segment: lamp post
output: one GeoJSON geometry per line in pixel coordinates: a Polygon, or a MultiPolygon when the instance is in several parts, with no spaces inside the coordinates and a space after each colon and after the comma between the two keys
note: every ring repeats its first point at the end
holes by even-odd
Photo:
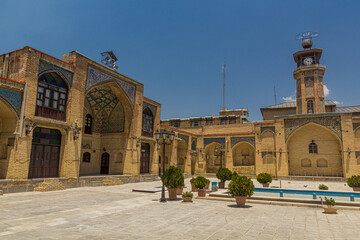
{"type": "Polygon", "coordinates": [[[220,155],[220,168],[222,168],[222,157],[225,153],[225,149],[222,145],[219,149],[216,145],[215,148],[214,156],[219,157],[220,155]]]}
{"type": "Polygon", "coordinates": [[[159,145],[159,147],[161,143],[163,146],[163,152],[162,163],[163,167],[162,176],[162,193],[160,201],[161,202],[165,203],[166,202],[165,195],[164,174],[165,176],[165,147],[166,145],[170,145],[173,141],[175,136],[174,132],[161,132],[157,131],[155,134],[156,140],[159,145]]]}

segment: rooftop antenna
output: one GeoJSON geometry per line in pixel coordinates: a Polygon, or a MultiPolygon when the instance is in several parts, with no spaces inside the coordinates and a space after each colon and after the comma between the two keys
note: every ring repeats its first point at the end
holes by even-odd
{"type": "Polygon", "coordinates": [[[222,110],[226,110],[225,96],[226,82],[226,63],[224,62],[222,70],[223,76],[223,85],[222,100],[222,110]]]}
{"type": "Polygon", "coordinates": [[[311,48],[313,44],[312,38],[316,38],[320,35],[316,32],[306,31],[308,32],[299,33],[301,34],[296,35],[296,40],[302,40],[302,47],[305,49],[311,48]]]}
{"type": "Polygon", "coordinates": [[[275,85],[277,84],[274,84],[274,94],[275,102],[275,106],[277,104],[276,95],[276,86],[275,85]]]}
{"type": "Polygon", "coordinates": [[[117,58],[113,52],[114,51],[107,51],[109,52],[105,52],[101,53],[102,58],[101,61],[103,64],[110,68],[114,70],[118,69],[118,65],[114,64],[116,63],[118,59],[117,58]]]}

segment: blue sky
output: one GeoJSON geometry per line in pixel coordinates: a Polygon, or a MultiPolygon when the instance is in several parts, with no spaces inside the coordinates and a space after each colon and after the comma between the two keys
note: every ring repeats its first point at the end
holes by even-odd
{"type": "Polygon", "coordinates": [[[222,79],[222,64],[226,60],[227,70],[226,108],[230,109],[248,107],[251,121],[262,120],[260,108],[274,104],[273,86],[276,85],[278,103],[295,94],[295,81],[291,73],[296,66],[291,55],[296,51],[301,50],[300,41],[295,40],[295,34],[306,31],[317,31],[320,35],[314,42],[314,47],[324,48],[321,63],[328,66],[323,80],[330,92],[326,98],[342,103],[341,106],[360,105],[359,93],[360,45],[360,1],[270,1],[210,0],[152,1],[148,0],[108,1],[83,1],[77,0],[49,1],[13,1],[2,1],[0,28],[2,33],[0,43],[2,53],[28,45],[59,58],[65,53],[76,50],[95,60],[100,60],[100,53],[112,49],[119,59],[119,72],[145,84],[144,95],[162,103],[162,119],[201,116],[217,114],[221,107],[222,79]]]}

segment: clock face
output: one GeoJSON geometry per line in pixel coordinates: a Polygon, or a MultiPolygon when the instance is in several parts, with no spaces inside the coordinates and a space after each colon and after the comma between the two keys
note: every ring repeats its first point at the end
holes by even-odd
{"type": "Polygon", "coordinates": [[[313,59],[309,57],[307,59],[306,57],[303,61],[304,65],[309,65],[313,63],[313,59]]]}

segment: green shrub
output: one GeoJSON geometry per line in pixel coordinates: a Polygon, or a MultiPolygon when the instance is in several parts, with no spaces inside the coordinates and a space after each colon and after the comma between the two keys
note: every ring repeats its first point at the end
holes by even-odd
{"type": "Polygon", "coordinates": [[[206,178],[202,176],[198,176],[195,180],[195,184],[194,182],[196,188],[199,189],[203,189],[206,185],[208,181],[208,179],[206,179],[206,178]]]}
{"type": "Polygon", "coordinates": [[[195,183],[195,179],[197,179],[193,177],[190,181],[190,183],[195,183]]]}
{"type": "Polygon", "coordinates": [[[351,176],[349,179],[348,177],[347,184],[351,187],[360,187],[360,175],[355,175],[351,176]]]}
{"type": "Polygon", "coordinates": [[[237,172],[234,171],[232,175],[232,178],[238,176],[239,176],[237,172]]]}
{"type": "Polygon", "coordinates": [[[167,188],[178,188],[184,186],[185,186],[184,181],[184,175],[180,167],[170,166],[167,170],[166,168],[164,179],[164,183],[167,188]]]}
{"type": "Polygon", "coordinates": [[[333,198],[329,198],[325,197],[325,204],[329,207],[330,207],[334,206],[336,202],[335,201],[333,198]]]}
{"type": "Polygon", "coordinates": [[[229,191],[232,196],[249,196],[249,197],[253,195],[254,189],[255,188],[253,183],[251,179],[245,176],[233,176],[233,177],[228,187],[229,191]]]}
{"type": "Polygon", "coordinates": [[[187,192],[189,191],[185,192],[182,194],[182,197],[193,197],[193,193],[191,192],[187,192]]]}
{"type": "Polygon", "coordinates": [[[261,173],[257,175],[257,180],[258,182],[264,184],[273,182],[272,181],[272,176],[270,174],[266,173],[261,173]]]}
{"type": "Polygon", "coordinates": [[[326,185],[322,184],[319,185],[319,190],[328,190],[328,187],[326,185]]]}
{"type": "Polygon", "coordinates": [[[232,176],[232,172],[227,168],[219,168],[219,169],[216,174],[216,177],[223,182],[228,181],[226,180],[231,180],[232,176]]]}

